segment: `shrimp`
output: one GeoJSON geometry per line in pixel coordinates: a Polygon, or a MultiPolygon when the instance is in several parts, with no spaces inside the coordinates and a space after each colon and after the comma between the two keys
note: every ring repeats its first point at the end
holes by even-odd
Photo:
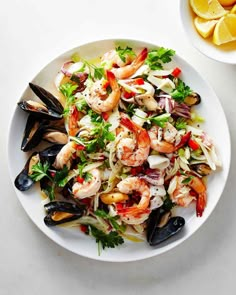
{"type": "Polygon", "coordinates": [[[122,60],[119,55],[117,51],[113,49],[107,52],[103,55],[101,59],[101,63],[109,64],[113,67],[114,66],[123,67],[128,64],[129,64],[133,61],[134,57],[134,55],[128,54],[125,55],[125,61],[122,60]]]}
{"type": "Polygon", "coordinates": [[[120,216],[122,220],[129,224],[138,224],[142,223],[148,218],[150,211],[149,206],[150,202],[151,194],[149,187],[144,180],[139,178],[140,177],[128,177],[123,180],[117,184],[117,187],[121,193],[128,194],[130,194],[135,191],[139,193],[141,196],[141,198],[138,204],[131,207],[128,207],[117,209],[118,213],[120,216]]]}
{"type": "Polygon", "coordinates": [[[133,60],[131,64],[126,65],[119,68],[113,68],[112,71],[115,75],[117,79],[125,79],[131,76],[142,66],[144,62],[147,57],[148,52],[147,48],[144,48],[138,56],[133,60]]]}
{"type": "Polygon", "coordinates": [[[53,166],[57,169],[62,169],[65,165],[69,168],[71,164],[70,161],[72,158],[73,153],[77,152],[76,151],[76,143],[72,141],[69,142],[63,146],[63,147],[57,155],[55,160],[53,164],[53,166]]]}
{"type": "Polygon", "coordinates": [[[123,115],[123,116],[120,123],[134,133],[134,134],[136,138],[136,143],[134,139],[130,138],[122,138],[119,142],[117,146],[117,156],[124,165],[135,167],[142,165],[147,158],[149,154],[150,146],[150,141],[148,133],[145,129],[139,126],[123,115]]]}
{"type": "Polygon", "coordinates": [[[120,89],[118,84],[114,75],[111,71],[107,71],[107,78],[109,83],[112,90],[108,97],[106,91],[102,87],[101,81],[98,81],[94,83],[90,90],[89,94],[85,96],[85,99],[88,104],[95,112],[100,113],[110,111],[115,108],[118,103],[119,103],[120,97],[120,89]]]}
{"type": "Polygon", "coordinates": [[[100,172],[99,170],[95,168],[88,172],[90,173],[92,177],[91,180],[87,181],[82,182],[84,183],[75,182],[72,188],[72,191],[74,195],[74,198],[82,199],[93,196],[99,191],[101,184],[101,177],[100,172]]]}
{"type": "Polygon", "coordinates": [[[172,201],[178,205],[184,207],[188,207],[190,203],[194,200],[196,200],[196,210],[197,216],[202,216],[202,214],[206,206],[206,187],[202,180],[198,177],[190,175],[190,181],[186,184],[182,183],[187,178],[181,175],[179,176],[175,175],[172,179],[169,185],[168,192],[172,201]],[[193,190],[194,192],[191,191],[193,190]]]}
{"type": "Polygon", "coordinates": [[[159,152],[160,153],[165,153],[167,154],[172,153],[176,151],[187,143],[190,137],[191,133],[192,132],[189,132],[182,136],[182,137],[179,144],[176,145],[172,142],[175,140],[176,132],[171,129],[173,128],[166,129],[164,132],[164,139],[167,139],[165,140],[159,140],[158,138],[158,134],[160,127],[159,127],[155,125],[151,127],[151,128],[148,132],[150,139],[150,145],[152,149],[159,152]]]}

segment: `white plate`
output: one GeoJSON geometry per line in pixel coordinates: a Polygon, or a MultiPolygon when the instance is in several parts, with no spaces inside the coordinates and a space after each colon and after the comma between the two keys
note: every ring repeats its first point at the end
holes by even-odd
{"type": "Polygon", "coordinates": [[[193,21],[194,19],[194,15],[189,4],[189,0],[180,0],[180,17],[182,22],[183,28],[187,36],[194,47],[202,53],[212,59],[225,63],[232,64],[236,64],[236,41],[227,44],[223,44],[219,46],[215,45],[211,41],[211,37],[205,39],[199,35],[195,28],[193,21]]]}
{"type": "MultiPolygon", "coordinates": [[[[136,243],[127,241],[120,247],[113,249],[106,249],[98,257],[97,245],[93,239],[85,235],[78,230],[59,227],[50,227],[45,226],[43,219],[45,215],[41,200],[39,189],[36,186],[26,192],[21,192],[15,189],[18,198],[28,215],[37,226],[43,232],[51,239],[63,247],[77,254],[98,260],[118,262],[131,261],[139,260],[161,254],[175,247],[191,236],[207,219],[215,207],[222,193],[228,174],[230,162],[230,139],[226,119],[222,108],[218,99],[212,89],[205,81],[201,75],[180,57],[176,55],[173,62],[182,69],[182,78],[190,87],[201,95],[202,101],[198,108],[199,113],[207,119],[204,128],[213,138],[224,168],[209,177],[208,186],[208,203],[202,218],[197,218],[195,214],[194,206],[187,209],[181,209],[181,215],[185,218],[186,222],[184,230],[174,237],[156,247],[152,248],[145,242],[141,243],[136,243]],[[218,123],[221,128],[216,128],[216,113],[218,123]]],[[[145,47],[154,48],[158,46],[146,42],[131,40],[102,40],[83,45],[73,49],[61,55],[55,59],[39,72],[32,82],[41,86],[55,93],[54,79],[62,64],[69,59],[73,53],[77,52],[86,59],[94,58],[111,49],[120,45],[127,45],[136,49],[140,49],[145,47]]],[[[29,156],[21,151],[20,147],[27,116],[28,115],[16,106],[12,119],[10,130],[8,146],[8,158],[12,183],[21,170],[29,156]]],[[[32,92],[27,88],[20,99],[28,99],[32,96],[32,92]]],[[[27,86],[29,81],[25,81],[27,86]]]]}

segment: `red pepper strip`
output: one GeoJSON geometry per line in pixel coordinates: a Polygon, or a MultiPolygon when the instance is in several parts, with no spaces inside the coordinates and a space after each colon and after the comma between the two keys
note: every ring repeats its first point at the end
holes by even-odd
{"type": "Polygon", "coordinates": [[[69,130],[69,135],[71,136],[75,136],[79,129],[78,126],[79,115],[79,111],[77,110],[76,106],[72,106],[70,110],[68,126],[69,130]]]}
{"type": "Polygon", "coordinates": [[[188,144],[188,145],[191,149],[195,151],[195,150],[199,149],[200,145],[194,140],[193,139],[189,139],[188,144]]]}
{"type": "Polygon", "coordinates": [[[188,143],[189,140],[191,135],[191,131],[188,132],[184,135],[182,137],[180,143],[176,146],[176,150],[177,150],[182,147],[187,143],[188,143]]]}
{"type": "Polygon", "coordinates": [[[172,73],[172,76],[177,77],[181,74],[181,69],[177,67],[172,71],[171,75],[172,73]]]}
{"type": "Polygon", "coordinates": [[[144,78],[136,78],[135,80],[134,78],[134,83],[138,85],[143,85],[145,83],[143,79],[144,78]]]}
{"type": "Polygon", "coordinates": [[[110,84],[108,80],[104,80],[102,86],[105,90],[110,84]]]}
{"type": "Polygon", "coordinates": [[[206,193],[202,193],[198,195],[196,203],[196,213],[197,217],[201,217],[206,206],[206,193]]]}
{"type": "Polygon", "coordinates": [[[105,112],[104,111],[101,115],[106,122],[109,118],[109,113],[105,112]]]}
{"type": "Polygon", "coordinates": [[[124,98],[128,99],[134,96],[136,94],[133,92],[124,91],[123,94],[124,98]]]}
{"type": "Polygon", "coordinates": [[[79,176],[77,176],[76,180],[78,181],[76,182],[83,183],[84,182],[84,178],[83,178],[79,176]]]}
{"type": "Polygon", "coordinates": [[[85,150],[85,146],[77,144],[76,143],[75,149],[79,151],[81,150],[85,150]]]}

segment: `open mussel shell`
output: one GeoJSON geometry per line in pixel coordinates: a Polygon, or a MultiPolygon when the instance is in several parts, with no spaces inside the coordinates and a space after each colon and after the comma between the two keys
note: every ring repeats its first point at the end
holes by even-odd
{"type": "Polygon", "coordinates": [[[193,164],[191,165],[191,169],[195,171],[200,175],[202,176],[206,176],[210,174],[212,171],[212,170],[209,165],[208,165],[204,163],[201,163],[197,164],[193,164]]]}
{"type": "Polygon", "coordinates": [[[21,191],[25,191],[29,189],[33,186],[34,182],[31,177],[30,177],[28,173],[29,173],[29,168],[31,164],[32,159],[37,155],[37,152],[34,152],[29,158],[26,163],[23,169],[17,176],[14,182],[16,188],[21,191]]]}
{"type": "Polygon", "coordinates": [[[75,220],[81,217],[84,213],[84,209],[75,204],[67,202],[61,201],[55,201],[49,203],[43,206],[48,214],[45,216],[44,221],[47,226],[53,226],[75,220]]]}
{"type": "Polygon", "coordinates": [[[150,236],[148,241],[151,246],[155,246],[159,244],[173,236],[177,234],[183,228],[185,224],[185,220],[183,217],[177,216],[175,217],[171,217],[167,223],[162,227],[156,227],[152,232],[151,236],[150,236]]]}
{"type": "Polygon", "coordinates": [[[185,96],[184,103],[187,104],[189,106],[191,106],[200,104],[201,100],[201,96],[197,93],[196,92],[192,92],[191,94],[186,97],[185,96]]]}
{"type": "Polygon", "coordinates": [[[29,151],[38,145],[42,139],[42,137],[44,130],[44,124],[42,120],[36,119],[33,115],[29,115],[27,121],[26,126],[24,132],[23,139],[21,145],[21,150],[25,152],[29,151]]]}
{"type": "Polygon", "coordinates": [[[26,101],[24,101],[18,102],[18,106],[23,110],[31,114],[32,114],[40,119],[58,120],[62,118],[62,114],[58,113],[53,110],[50,109],[46,106],[40,103],[30,100],[26,101]]]}
{"type": "Polygon", "coordinates": [[[48,108],[49,109],[59,114],[62,114],[63,112],[63,107],[56,97],[49,92],[43,88],[39,86],[32,83],[29,83],[29,85],[32,90],[44,103],[48,108]]]}

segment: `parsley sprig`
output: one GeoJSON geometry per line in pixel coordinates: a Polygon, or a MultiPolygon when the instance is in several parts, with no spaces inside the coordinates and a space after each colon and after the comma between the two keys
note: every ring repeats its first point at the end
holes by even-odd
{"type": "Polygon", "coordinates": [[[64,109],[64,113],[65,115],[69,113],[70,106],[74,104],[75,100],[74,91],[77,89],[78,85],[68,82],[63,84],[62,84],[59,89],[61,93],[65,96],[66,100],[65,106],[64,109]]]}
{"type": "Polygon", "coordinates": [[[31,169],[33,173],[29,175],[36,183],[44,178],[46,178],[50,181],[50,185],[46,185],[48,186],[44,188],[45,193],[47,194],[51,201],[55,199],[55,191],[56,187],[64,187],[66,184],[68,180],[67,178],[68,174],[68,169],[65,165],[62,170],[58,171],[56,171],[54,176],[52,177],[50,174],[49,167],[50,169],[50,165],[47,161],[44,163],[38,162],[37,164],[33,165],[31,169]]]}
{"type": "Polygon", "coordinates": [[[119,46],[116,48],[115,49],[118,54],[120,58],[123,62],[127,62],[126,61],[127,56],[136,56],[136,55],[132,49],[131,47],[126,46],[126,48],[122,48],[119,46]]]}
{"type": "Polygon", "coordinates": [[[149,51],[148,54],[147,58],[145,62],[150,68],[152,70],[156,70],[163,69],[163,63],[167,63],[171,61],[172,60],[172,56],[174,56],[175,52],[175,51],[171,49],[167,49],[163,47],[158,48],[160,49],[154,49],[149,51]]]}
{"type": "Polygon", "coordinates": [[[108,220],[114,229],[121,232],[124,232],[126,228],[123,224],[121,225],[120,226],[117,222],[118,219],[120,219],[119,215],[113,216],[109,215],[108,213],[103,210],[98,209],[94,212],[95,214],[95,215],[100,217],[106,220],[108,220]]]}
{"type": "Polygon", "coordinates": [[[184,102],[184,100],[187,96],[191,94],[192,92],[191,88],[184,83],[181,79],[179,79],[175,89],[171,92],[171,96],[178,102],[184,102]]]}
{"type": "Polygon", "coordinates": [[[96,240],[97,245],[98,243],[98,253],[100,256],[101,252],[101,247],[102,249],[109,248],[115,248],[115,247],[124,243],[124,239],[119,235],[117,231],[112,231],[107,234],[104,232],[96,228],[95,226],[89,225],[89,229],[90,235],[94,237],[96,240]]]}

